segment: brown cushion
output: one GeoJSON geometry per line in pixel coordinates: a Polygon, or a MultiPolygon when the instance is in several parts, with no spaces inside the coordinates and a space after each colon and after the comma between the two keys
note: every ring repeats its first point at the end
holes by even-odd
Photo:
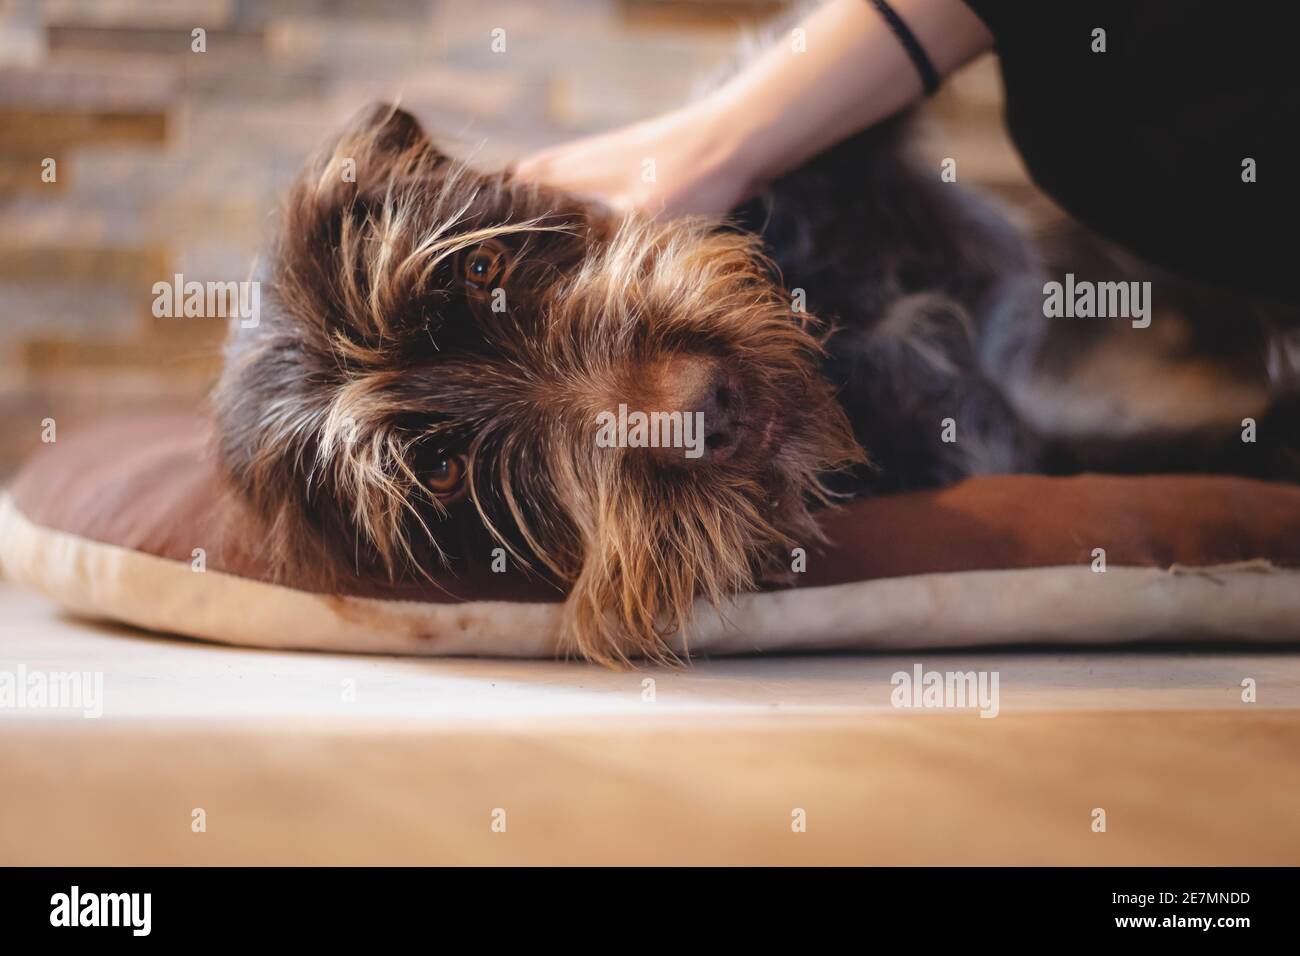
{"type": "MultiPolygon", "coordinates": [[[[809,555],[808,568],[791,591],[742,596],[722,619],[705,611],[691,633],[693,649],[726,651],[777,648],[932,646],[1030,640],[1097,641],[1164,637],[1300,639],[1300,487],[1227,476],[1078,477],[1004,476],[971,479],[951,488],[863,500],[825,514],[832,547],[809,555]],[[1096,548],[1105,549],[1106,573],[1093,570],[1096,548]]],[[[478,566],[435,586],[378,589],[357,582],[341,594],[319,595],[269,582],[256,524],[221,488],[208,453],[209,433],[201,418],[160,416],[105,424],[60,439],[37,454],[13,482],[0,512],[0,558],[9,576],[37,587],[78,610],[185,635],[261,645],[427,653],[544,654],[554,650],[554,603],[563,597],[535,580],[478,566]],[[204,553],[204,573],[193,570],[196,548],[204,553]]]]}

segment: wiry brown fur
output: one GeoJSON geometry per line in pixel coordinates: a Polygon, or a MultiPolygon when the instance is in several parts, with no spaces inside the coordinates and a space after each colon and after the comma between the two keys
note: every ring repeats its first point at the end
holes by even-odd
{"type": "Polygon", "coordinates": [[[699,223],[658,224],[642,219],[614,220],[560,194],[515,183],[507,174],[481,175],[439,153],[408,114],[377,106],[314,158],[294,186],[263,279],[263,315],[256,329],[233,328],[217,401],[221,458],[232,487],[263,517],[276,564],[285,574],[362,575],[397,580],[436,573],[439,563],[478,541],[503,546],[520,562],[567,590],[563,635],[580,655],[606,663],[671,656],[664,638],[685,628],[693,601],[702,596],[718,604],[779,569],[781,555],[819,538],[808,506],[828,497],[821,475],[864,459],[818,362],[822,346],[815,320],[795,315],[753,237],[699,223]],[[736,451],[725,461],[672,461],[635,449],[597,447],[596,415],[626,401],[633,409],[660,401],[674,362],[686,359],[722,370],[744,395],[745,423],[736,451]],[[501,312],[457,273],[460,257],[489,241],[508,251],[508,266],[493,285],[505,291],[501,312]],[[429,492],[424,476],[428,461],[449,452],[466,455],[467,500],[446,506],[429,492]]]}
{"type": "MultiPolygon", "coordinates": [[[[847,140],[788,175],[733,215],[733,225],[612,218],[565,195],[477,172],[437,151],[411,116],[376,106],[312,160],[295,185],[263,276],[263,320],[254,328],[233,327],[216,402],[220,457],[231,488],[262,517],[276,566],[295,581],[315,575],[323,588],[347,575],[395,582],[439,578],[439,569],[500,548],[566,594],[562,636],[578,654],[607,664],[671,657],[667,637],[686,633],[691,605],[700,596],[717,604],[784,573],[792,548],[820,540],[809,510],[839,493],[930,487],[990,472],[1198,468],[1295,479],[1300,463],[1294,381],[1271,385],[1257,361],[1260,399],[1248,408],[1224,403],[1228,423],[1269,410],[1259,443],[1242,443],[1233,428],[1151,430],[1102,446],[1028,424],[1022,383],[1047,370],[1054,382],[1069,377],[1056,365],[1079,350],[1048,347],[1080,326],[1048,323],[1043,314],[1044,277],[1072,271],[1108,280],[1127,278],[1118,268],[1089,269],[1077,241],[1058,254],[1034,244],[992,208],[907,159],[902,123],[887,123],[847,140]],[[711,409],[724,440],[698,461],[643,448],[599,448],[596,416],[622,404],[641,410],[711,409]],[[467,461],[463,501],[443,502],[431,491],[432,464],[449,453],[467,461]],[[490,248],[501,265],[489,289],[466,278],[465,258],[490,248]],[[812,313],[833,319],[833,330],[795,309],[781,279],[805,293],[812,313]],[[943,439],[945,421],[958,427],[958,441],[943,439]]],[[[1202,294],[1192,299],[1215,323],[1297,325],[1295,309],[1202,294]]],[[[1164,304],[1183,302],[1179,287],[1160,279],[1155,293],[1164,304]]],[[[1106,414],[1097,434],[1113,435],[1117,413],[1106,414]]]]}

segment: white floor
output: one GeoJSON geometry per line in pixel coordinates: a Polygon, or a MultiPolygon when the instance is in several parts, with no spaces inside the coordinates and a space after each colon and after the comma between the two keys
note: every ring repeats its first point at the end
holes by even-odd
{"type": "MultiPolygon", "coordinates": [[[[994,650],[986,653],[797,656],[703,660],[686,669],[651,668],[622,674],[575,662],[410,659],[247,650],[146,634],[111,624],[84,621],[63,614],[43,598],[0,584],[0,670],[103,672],[103,720],[194,720],[301,717],[345,721],[370,718],[426,721],[634,717],[641,719],[675,715],[845,714],[892,711],[893,674],[913,671],[997,672],[1001,711],[1081,709],[1143,710],[1167,708],[1242,709],[1242,680],[1255,680],[1258,703],[1273,708],[1300,708],[1300,653],[1235,649],[1035,651],[994,650]]],[[[0,719],[64,720],[66,712],[0,709],[0,719]]]]}

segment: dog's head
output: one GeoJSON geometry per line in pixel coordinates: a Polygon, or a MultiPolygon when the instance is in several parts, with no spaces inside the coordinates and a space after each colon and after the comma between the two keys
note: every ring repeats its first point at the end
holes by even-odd
{"type": "Polygon", "coordinates": [[[612,217],[556,192],[515,182],[507,172],[483,176],[436,150],[412,116],[391,107],[371,108],[312,160],[293,187],[277,242],[265,266],[261,323],[233,329],[217,403],[221,459],[232,485],[267,521],[270,545],[284,565],[332,562],[339,573],[403,577],[435,574],[440,563],[467,559],[467,549],[503,547],[520,563],[568,590],[564,635],[579,653],[607,663],[668,654],[664,638],[683,625],[697,596],[719,602],[789,564],[791,549],[817,540],[808,504],[826,496],[818,475],[860,457],[847,422],[820,370],[812,319],[797,315],[750,237],[699,223],[664,223],[612,217]]]}

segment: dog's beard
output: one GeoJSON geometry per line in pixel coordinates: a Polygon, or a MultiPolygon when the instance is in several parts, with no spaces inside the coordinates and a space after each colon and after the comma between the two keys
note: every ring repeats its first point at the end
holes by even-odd
{"type": "Polygon", "coordinates": [[[865,460],[845,413],[820,369],[821,345],[817,321],[794,313],[751,237],[709,231],[703,224],[669,226],[631,222],[589,259],[574,278],[557,289],[543,348],[555,379],[581,382],[572,406],[537,431],[554,438],[547,447],[498,471],[498,481],[519,480],[527,471],[529,488],[534,507],[516,507],[512,516],[533,554],[570,588],[562,618],[562,639],[571,651],[611,666],[637,658],[675,659],[674,646],[687,650],[692,606],[701,598],[720,610],[736,595],[789,573],[792,548],[816,545],[823,537],[810,509],[832,502],[823,475],[865,460]],[[596,448],[593,417],[627,392],[618,370],[654,368],[657,361],[702,347],[733,374],[747,405],[746,435],[731,461],[718,465],[672,460],[643,448],[596,448]],[[555,514],[564,514],[563,532],[555,535],[555,514]],[[553,533],[539,528],[541,514],[553,533]]]}
{"type": "Polygon", "coordinates": [[[689,653],[689,624],[696,599],[703,599],[724,615],[728,601],[789,570],[793,547],[808,548],[824,539],[809,507],[829,503],[831,496],[822,483],[817,466],[837,464],[853,453],[836,424],[835,408],[828,417],[831,427],[787,439],[760,477],[742,474],[665,484],[661,477],[617,466],[593,477],[590,507],[575,515],[582,546],[582,559],[563,612],[563,636],[580,656],[609,665],[626,665],[631,659],[675,660],[675,646],[689,653]]]}
{"type": "Polygon", "coordinates": [[[476,445],[470,503],[494,541],[510,550],[520,564],[545,574],[569,592],[561,616],[562,649],[608,666],[625,666],[637,659],[672,661],[688,650],[692,608],[700,598],[722,611],[735,595],[756,589],[762,582],[788,579],[793,548],[809,549],[824,540],[813,511],[835,500],[823,482],[826,472],[864,460],[844,413],[825,381],[812,373],[806,359],[786,351],[781,364],[764,367],[768,386],[788,396],[788,406],[763,433],[774,432],[733,467],[698,468],[686,460],[670,464],[644,448],[599,448],[588,429],[539,420],[532,429],[502,421],[485,431],[476,445]]]}

